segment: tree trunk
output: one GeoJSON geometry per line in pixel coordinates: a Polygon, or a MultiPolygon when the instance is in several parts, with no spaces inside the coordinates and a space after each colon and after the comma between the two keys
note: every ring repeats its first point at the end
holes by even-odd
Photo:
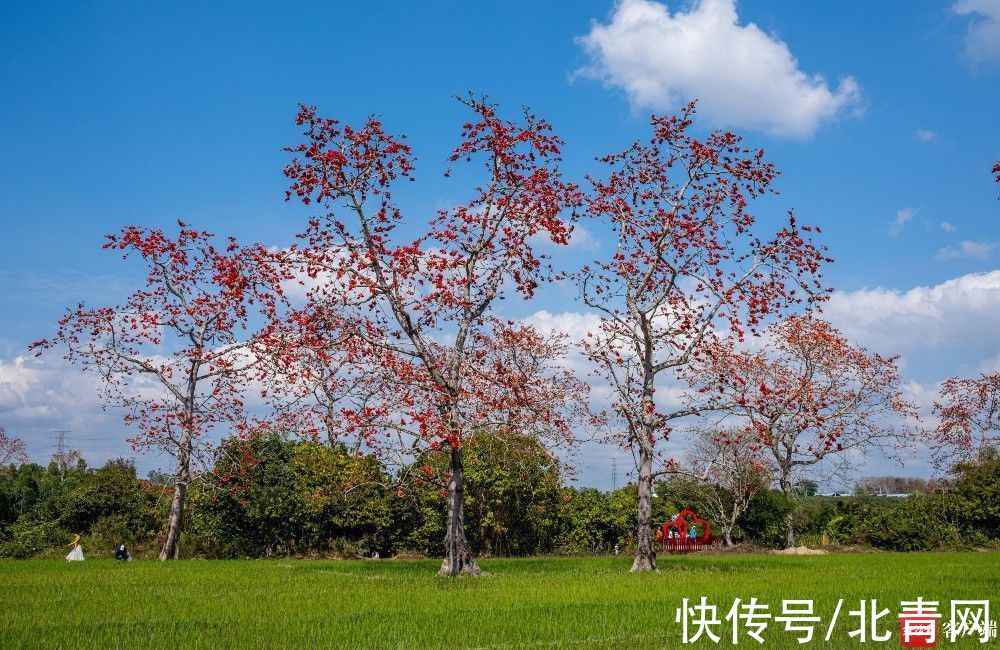
{"type": "Polygon", "coordinates": [[[653,479],[652,468],[652,449],[646,444],[640,443],[640,461],[638,471],[637,519],[636,524],[636,546],[634,560],[631,571],[636,572],[653,571],[657,570],[655,548],[651,531],[653,479]]]}
{"type": "Polygon", "coordinates": [[[178,468],[168,520],[165,538],[159,556],[161,561],[178,559],[180,538],[183,527],[183,518],[187,487],[190,480],[190,451],[182,448],[178,462],[178,468]]]}
{"type": "Polygon", "coordinates": [[[449,464],[450,476],[448,487],[447,529],[445,539],[445,558],[437,575],[455,577],[463,573],[471,575],[480,575],[481,571],[477,564],[467,540],[464,527],[464,468],[461,448],[451,448],[449,455],[449,464]]]}
{"type": "Polygon", "coordinates": [[[175,483],[165,538],[159,557],[160,561],[179,559],[179,544],[183,521],[183,513],[186,495],[187,484],[179,481],[175,483]]]}
{"type": "MultiPolygon", "coordinates": [[[[794,512],[789,512],[786,516],[786,548],[794,548],[796,543],[794,527],[794,512]]],[[[782,489],[788,500],[789,504],[793,504],[794,494],[791,481],[788,477],[783,477],[780,483],[782,489]]]]}
{"type": "Polygon", "coordinates": [[[723,533],[724,543],[727,548],[733,547],[733,544],[731,534],[731,528],[727,527],[723,529],[723,533]]]}

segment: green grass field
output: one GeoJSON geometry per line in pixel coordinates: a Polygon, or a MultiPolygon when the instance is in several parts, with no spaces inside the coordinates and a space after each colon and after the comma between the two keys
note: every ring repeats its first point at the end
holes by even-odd
{"type": "MultiPolygon", "coordinates": [[[[447,580],[435,577],[436,561],[184,561],[166,564],[148,561],[119,564],[101,559],[72,564],[49,560],[0,562],[0,648],[250,647],[675,647],[681,645],[681,631],[673,617],[682,597],[708,596],[725,616],[734,598],[756,597],[780,614],[781,599],[812,598],[826,623],[840,597],[846,604],[830,645],[822,642],[825,627],[817,628],[817,647],[854,647],[847,641],[847,604],[856,609],[858,600],[875,598],[892,610],[885,627],[895,627],[899,601],[922,597],[939,601],[947,619],[950,599],[992,599],[994,609],[1000,609],[1000,553],[944,553],[940,554],[837,554],[824,556],[724,555],[662,557],[659,574],[630,575],[628,558],[484,560],[481,565],[490,575],[476,579],[447,580]]],[[[803,647],[773,621],[764,634],[767,648],[803,647]]],[[[732,647],[723,622],[721,642],[698,647],[732,647]]],[[[894,635],[893,641],[857,647],[900,647],[894,635]]],[[[944,643],[946,647],[983,647],[976,643],[944,643]]],[[[759,647],[754,640],[743,638],[740,646],[759,647]]],[[[985,647],[1000,646],[998,639],[985,647]]]]}

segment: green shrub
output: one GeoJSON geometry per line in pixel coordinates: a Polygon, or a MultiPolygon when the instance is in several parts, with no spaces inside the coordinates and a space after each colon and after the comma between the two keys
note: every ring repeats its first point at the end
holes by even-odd
{"type": "Polygon", "coordinates": [[[72,536],[66,531],[58,527],[54,521],[37,521],[21,518],[9,528],[11,538],[0,546],[0,556],[20,559],[24,559],[37,556],[60,547],[68,548],[67,544],[72,540],[72,536]]]}
{"type": "Polygon", "coordinates": [[[747,510],[738,520],[738,525],[744,533],[746,540],[758,546],[771,547],[783,547],[786,537],[786,516],[794,510],[794,503],[784,493],[775,491],[761,491],[753,497],[747,510]]]}

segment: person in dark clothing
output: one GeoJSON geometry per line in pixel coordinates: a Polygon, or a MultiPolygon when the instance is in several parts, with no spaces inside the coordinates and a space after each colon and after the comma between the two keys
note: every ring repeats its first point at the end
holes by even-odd
{"type": "Polygon", "coordinates": [[[125,545],[121,545],[117,551],[116,550],[115,559],[118,561],[131,561],[131,555],[127,550],[125,545]]]}

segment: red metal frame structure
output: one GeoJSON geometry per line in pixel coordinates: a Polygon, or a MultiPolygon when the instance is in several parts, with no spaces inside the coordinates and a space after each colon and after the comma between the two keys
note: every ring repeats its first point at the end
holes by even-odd
{"type": "Polygon", "coordinates": [[[710,532],[710,522],[697,516],[692,509],[684,509],[671,521],[664,523],[656,533],[663,551],[670,552],[683,552],[699,550],[711,546],[715,541],[710,532]],[[690,516],[692,526],[701,525],[701,534],[694,537],[689,537],[689,525],[687,520],[690,516]],[[671,537],[671,530],[676,535],[671,537]]]}

